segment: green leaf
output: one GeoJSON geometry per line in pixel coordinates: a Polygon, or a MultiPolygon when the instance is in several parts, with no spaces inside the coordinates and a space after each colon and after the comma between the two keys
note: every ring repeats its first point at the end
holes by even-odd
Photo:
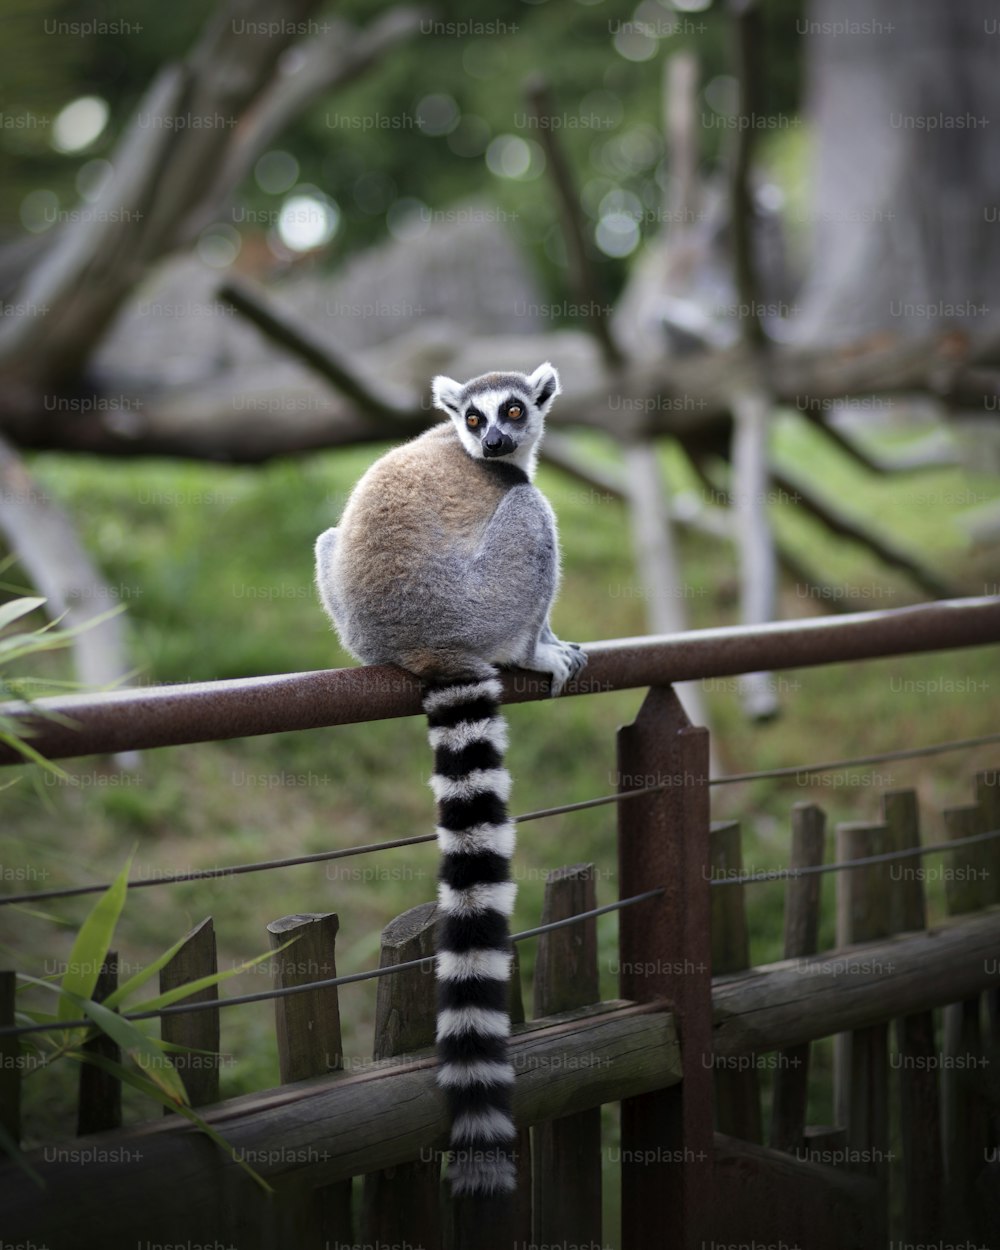
{"type": "Polygon", "coordinates": [[[69,1057],[98,1067],[144,1093],[169,1109],[183,1116],[194,1124],[214,1142],[267,1193],[274,1193],[273,1187],[243,1159],[237,1156],[235,1148],[190,1107],[176,1104],[147,1078],[102,1055],[82,1051],[69,1053],[69,1057]]]}
{"type": "Polygon", "coordinates": [[[208,975],[165,992],[156,997],[139,1003],[129,1004],[129,1011],[137,1012],[151,1010],[157,1010],[183,1000],[202,989],[216,985],[248,970],[298,941],[301,935],[296,935],[280,946],[251,959],[232,969],[208,975]]]}
{"type": "Polygon", "coordinates": [[[104,1033],[120,1046],[147,1078],[153,1082],[173,1104],[181,1105],[189,1104],[189,1097],[182,1081],[168,1056],[156,1040],[149,1036],[133,1022],[125,1019],[101,1003],[91,1000],[83,1000],[77,1005],[104,1033]]]}
{"type": "Polygon", "coordinates": [[[40,1188],[45,1188],[44,1180],[28,1161],[21,1150],[19,1144],[13,1137],[2,1123],[0,1123],[0,1147],[10,1158],[13,1163],[19,1168],[40,1188]]]}
{"type": "Polygon", "coordinates": [[[193,928],[165,952],[118,987],[103,1000],[105,1006],[113,1009],[121,1005],[124,1000],[129,994],[142,985],[153,975],[164,967],[184,945],[195,931],[193,928]]]}
{"type": "Polygon", "coordinates": [[[41,607],[48,601],[44,598],[34,597],[27,597],[13,600],[0,606],[0,629],[4,628],[31,612],[41,607]]]}
{"type": "Polygon", "coordinates": [[[65,771],[31,747],[21,738],[14,733],[0,729],[0,741],[21,754],[30,761],[38,764],[61,778],[65,779],[69,776],[65,771]]]}
{"type": "Polygon", "coordinates": [[[65,996],[59,1003],[59,1015],[61,1019],[72,1019],[77,1010],[72,999],[90,1000],[111,943],[127,894],[127,883],[133,857],[133,850],[121,871],[107,891],[101,896],[85,920],[76,938],[61,984],[65,996]]]}

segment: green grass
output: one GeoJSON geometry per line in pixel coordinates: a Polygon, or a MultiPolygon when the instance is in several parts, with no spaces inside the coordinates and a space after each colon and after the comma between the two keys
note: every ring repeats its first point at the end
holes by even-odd
{"type": "MultiPolygon", "coordinates": [[[[372,447],[250,469],[155,462],[106,464],[81,457],[40,456],[32,467],[42,485],[71,509],[127,616],[132,652],[141,682],[177,682],[341,666],[348,663],[313,596],[311,547],[316,533],[334,521],[354,480],[381,449],[372,447]]],[[[135,876],[300,854],[429,831],[433,820],[425,730],[415,719],[146,752],[135,774],[115,775],[103,760],[75,761],[78,785],[57,784],[25,767],[20,784],[4,794],[7,822],[3,869],[7,889],[42,889],[110,879],[136,844],[135,876]]],[[[728,773],[876,752],[995,730],[996,654],[979,649],[785,673],[778,677],[784,715],[765,727],[746,722],[730,682],[704,683],[719,756],[728,773]],[[960,684],[959,692],[935,693],[919,685],[937,677],[960,684]]],[[[346,973],[376,964],[380,929],[393,915],[434,896],[435,849],[431,845],[353,860],[132,892],[116,943],[125,965],[143,964],[209,913],[215,917],[222,969],[266,949],[266,923],[287,913],[334,910],[341,914],[338,967],[346,973]]],[[[787,417],[777,429],[778,455],[847,511],[883,524],[901,545],[947,572],[967,593],[980,594],[994,577],[995,553],[967,551],[954,521],[953,497],[996,498],[997,480],[942,470],[901,479],[870,478],[826,444],[801,419],[787,417]]],[[[941,807],[970,800],[973,771],[996,766],[1000,751],[986,749],[835,775],[846,783],[761,781],[713,790],[713,816],[742,821],[746,867],[762,869],[786,863],[791,805],[806,798],[822,804],[831,822],[877,818],[879,790],[913,786],[919,793],[927,837],[939,837],[941,807]]],[[[553,624],[560,635],[582,641],[643,633],[645,605],[631,561],[625,511],[550,470],[540,477],[559,514],[566,578],[553,624]]],[[[633,717],[643,696],[632,692],[509,708],[515,812],[579,800],[613,790],[615,728],[633,717]]],[[[520,836],[518,928],[538,922],[545,868],[587,860],[599,865],[599,903],[616,897],[614,814],[606,807],[526,825],[520,836]]],[[[905,581],[778,502],[773,509],[780,533],[824,580],[854,586],[862,607],[897,607],[920,599],[905,581]]],[[[56,970],[88,905],[86,898],[0,912],[2,964],[35,973],[56,970]]],[[[278,1083],[271,1005],[264,1004],[223,1013],[224,1096],[278,1083]]],[[[738,615],[732,551],[710,538],[683,536],[684,596],[693,628],[729,623],[738,615]]],[[[72,1088],[56,1075],[27,1082],[26,1126],[29,1143],[73,1132],[72,1088]]],[[[781,956],[782,886],[774,882],[749,891],[753,960],[781,956]]],[[[360,984],[341,993],[346,1053],[354,1063],[370,1054],[375,987],[360,984]]],[[[608,916],[599,925],[603,993],[614,995],[615,920],[608,916]]],[[[825,605],[784,586],[781,606],[787,617],[823,613],[825,605]]],[[[267,988],[267,976],[248,972],[226,988],[232,994],[267,988]]],[[[692,487],[677,454],[663,454],[676,489],[692,487]]],[[[823,940],[832,941],[832,879],[827,877],[823,940]]],[[[610,443],[591,437],[582,443],[597,459],[613,456],[610,443]]],[[[41,675],[65,676],[65,660],[50,658],[41,675]]],[[[529,942],[520,950],[526,977],[535,953],[529,942]]],[[[828,1120],[821,1081],[815,1113],[828,1120]]]]}

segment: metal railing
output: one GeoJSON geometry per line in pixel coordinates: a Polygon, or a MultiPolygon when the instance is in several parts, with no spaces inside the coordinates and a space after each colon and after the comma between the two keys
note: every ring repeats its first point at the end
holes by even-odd
{"type": "MultiPolygon", "coordinates": [[[[35,749],[51,759],[145,749],[403,717],[420,713],[420,682],[399,668],[373,666],[123,690],[100,694],[51,697],[0,706],[0,713],[13,718],[35,749]]],[[[642,637],[587,644],[588,668],[560,697],[639,688],[761,671],[774,671],[1000,643],[1000,597],[980,597],[844,616],[704,630],[669,637],[642,637]]],[[[504,702],[515,703],[547,698],[549,683],[538,675],[518,670],[505,674],[504,702]]],[[[0,745],[0,765],[24,762],[14,749],[0,745]]]]}

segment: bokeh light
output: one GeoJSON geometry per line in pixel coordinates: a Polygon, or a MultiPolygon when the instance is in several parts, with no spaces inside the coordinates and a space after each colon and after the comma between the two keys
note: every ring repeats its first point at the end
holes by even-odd
{"type": "Polygon", "coordinates": [[[30,233],[39,234],[51,228],[58,221],[59,203],[58,196],[50,189],[36,189],[26,194],[21,201],[19,212],[21,223],[30,233]]]}
{"type": "Polygon", "coordinates": [[[254,168],[254,176],[259,188],[267,194],[283,194],[291,189],[297,182],[299,175],[299,163],[292,153],[281,150],[272,150],[260,156],[254,168]]]}
{"type": "Polygon", "coordinates": [[[197,255],[202,262],[213,268],[222,269],[229,267],[236,259],[239,254],[242,240],[238,231],[232,226],[225,223],[219,223],[205,229],[198,238],[196,246],[197,255]]]}
{"type": "Polygon", "coordinates": [[[280,242],[292,252],[307,252],[323,246],[330,242],[339,228],[341,215],[338,205],[329,197],[312,187],[300,187],[283,202],[279,215],[276,228],[280,242]]]}
{"type": "Polygon", "coordinates": [[[73,153],[91,146],[103,132],[109,119],[109,108],[106,101],[96,96],[83,96],[69,103],[57,115],[52,126],[51,143],[56,150],[63,153],[73,153]]]}
{"type": "Polygon", "coordinates": [[[460,112],[456,102],[449,94],[435,93],[423,97],[416,106],[416,116],[421,132],[425,135],[433,137],[448,135],[459,125],[460,112]]]}
{"type": "Polygon", "coordinates": [[[526,140],[516,135],[504,134],[493,139],[486,150],[485,158],[488,169],[496,176],[514,179],[528,179],[538,177],[545,169],[545,156],[539,144],[532,140],[526,140]]]}
{"type": "Polygon", "coordinates": [[[95,203],[99,199],[113,178],[114,171],[110,162],[101,158],[97,158],[84,163],[77,172],[75,183],[77,191],[81,198],[90,203],[95,203]]]}
{"type": "Polygon", "coordinates": [[[602,252],[613,258],[622,258],[631,254],[636,248],[640,240],[639,226],[633,217],[624,212],[612,212],[600,219],[595,230],[595,241],[602,252]]]}

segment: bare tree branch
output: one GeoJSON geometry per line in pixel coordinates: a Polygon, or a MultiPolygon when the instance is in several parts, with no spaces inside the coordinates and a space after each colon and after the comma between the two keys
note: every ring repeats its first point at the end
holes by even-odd
{"type": "Polygon", "coordinates": [[[608,368],[615,369],[622,365],[624,357],[610,330],[609,313],[601,297],[601,286],[588,253],[583,215],[580,208],[572,173],[556,134],[555,121],[550,89],[546,81],[539,75],[526,82],[525,91],[538,123],[539,138],[547,159],[549,170],[557,197],[570,266],[570,279],[576,296],[585,312],[584,323],[597,339],[608,368]]]}
{"type": "Polygon", "coordinates": [[[892,455],[877,455],[864,448],[834,425],[814,412],[806,412],[806,416],[816,428],[855,463],[869,472],[882,476],[900,473],[909,473],[954,466],[959,462],[954,448],[943,431],[937,430],[923,438],[915,445],[892,455]]]}
{"type": "MultiPolygon", "coordinates": [[[[770,419],[774,401],[768,358],[769,350],[763,319],[763,306],[754,250],[754,199],[751,181],[762,76],[761,16],[757,5],[740,1],[733,5],[741,112],[730,179],[730,223],[733,245],[733,269],[738,298],[741,335],[757,372],[757,380],[734,390],[732,402],[734,425],[731,464],[740,575],[741,620],[748,624],[765,623],[777,615],[777,554],[768,512],[768,446],[770,419]]],[[[774,717],[779,707],[773,681],[767,673],[747,674],[741,681],[744,707],[753,720],[774,717]]]]}
{"type": "Polygon", "coordinates": [[[329,343],[322,343],[304,326],[293,325],[291,314],[278,311],[272,299],[246,282],[231,279],[219,289],[218,295],[270,339],[283,347],[331,384],[336,390],[374,416],[390,421],[419,418],[421,414],[419,400],[402,389],[373,376],[366,377],[349,361],[347,356],[329,343]]]}
{"type": "Polygon", "coordinates": [[[7,320],[0,331],[0,374],[17,399],[75,382],[121,304],[149,266],[190,237],[195,224],[217,209],[255,155],[254,143],[266,143],[291,111],[283,96],[289,91],[294,107],[301,107],[331,83],[347,81],[375,62],[380,53],[414,31],[420,16],[408,10],[395,19],[390,14],[350,41],[339,61],[333,56],[333,41],[325,37],[305,46],[301,82],[281,74],[282,58],[323,0],[228,0],[208,22],[198,42],[182,63],[168,67],[154,81],[109,160],[116,174],[86,216],[61,229],[44,259],[28,273],[15,298],[25,313],[7,320]],[[333,64],[321,65],[324,54],[333,64]]]}
{"type": "MultiPolygon", "coordinates": [[[[33,479],[19,456],[5,440],[0,439],[0,532],[39,594],[46,599],[45,612],[51,621],[61,618],[67,627],[86,625],[102,615],[106,617],[77,633],[70,644],[77,681],[91,689],[106,689],[120,684],[130,675],[121,615],[107,615],[108,611],[126,600],[128,588],[111,588],[82,547],[70,517],[33,479]]],[[[127,753],[119,758],[119,764],[133,765],[134,753],[127,753]]]]}
{"type": "MultiPolygon", "coordinates": [[[[297,368],[269,368],[217,376],[197,393],[171,387],[143,397],[140,417],[126,431],[109,422],[100,410],[89,414],[43,411],[38,396],[12,386],[0,391],[0,431],[22,448],[89,452],[114,456],[166,455],[254,464],[278,456],[413,434],[426,426],[430,409],[418,420],[389,425],[360,405],[334,394],[297,368]],[[270,419],[264,410],[273,399],[270,419]]],[[[438,358],[434,367],[466,377],[495,368],[525,368],[541,356],[550,358],[563,372],[565,397],[550,415],[553,426],[597,429],[619,439],[672,436],[728,456],[733,392],[754,382],[754,366],[742,346],[671,361],[634,359],[619,377],[608,379],[590,335],[563,329],[546,335],[462,340],[456,333],[451,355],[438,358]]],[[[834,400],[876,395],[933,394],[933,376],[941,348],[939,335],[924,340],[834,355],[814,349],[774,350],[769,361],[777,402],[814,415],[818,423],[834,400]]],[[[996,396],[981,396],[982,415],[996,420],[996,396]]],[[[376,373],[378,355],[365,353],[365,377],[376,373]]],[[[134,387],[107,382],[109,392],[131,392],[134,387]]]]}
{"type": "Polygon", "coordinates": [[[258,157],[305,109],[325,94],[351,83],[380,61],[385,54],[416,33],[428,12],[419,9],[399,7],[378,15],[367,28],[357,30],[344,21],[331,21],[327,30],[307,43],[290,51],[279,65],[276,76],[255,102],[234,134],[210,192],[181,225],[178,234],[183,242],[191,239],[220,215],[236,188],[249,175],[258,157]]]}
{"type": "MultiPolygon", "coordinates": [[[[646,610],[650,632],[671,634],[685,632],[690,626],[685,605],[689,590],[684,578],[674,539],[668,486],[658,460],[655,446],[650,443],[626,443],[623,448],[628,510],[636,563],[641,581],[640,590],[646,610]]],[[[682,682],[675,687],[693,723],[708,726],[707,710],[700,685],[695,682],[682,682]]],[[[710,771],[717,773],[716,760],[710,760],[710,771]]]]}
{"type": "Polygon", "coordinates": [[[787,470],[772,470],[772,480],[795,503],[813,516],[832,532],[864,546],[883,563],[902,572],[930,595],[937,598],[950,598],[959,593],[954,586],[921,563],[898,548],[890,541],[839,510],[835,505],[817,495],[798,478],[787,470]]]}

